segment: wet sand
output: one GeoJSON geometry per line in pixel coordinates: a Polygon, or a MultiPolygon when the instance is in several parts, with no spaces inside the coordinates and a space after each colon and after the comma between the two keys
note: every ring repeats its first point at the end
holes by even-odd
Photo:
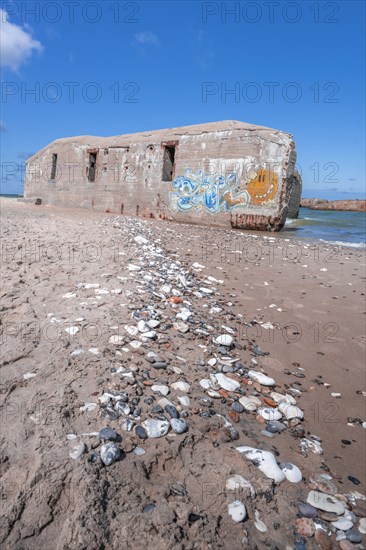
{"type": "MultiPolygon", "coordinates": [[[[125,217],[82,210],[28,205],[2,198],[2,279],[1,302],[2,340],[1,369],[1,518],[0,540],[4,548],[30,549],[136,548],[174,548],[185,549],[296,548],[297,501],[306,501],[310,486],[309,477],[316,473],[330,473],[340,495],[356,491],[365,495],[365,430],[361,424],[366,421],[365,346],[365,252],[317,243],[298,243],[282,234],[257,234],[125,217]],[[232,328],[235,347],[230,352],[243,364],[243,373],[234,373],[246,392],[254,390],[245,375],[250,368],[274,378],[277,393],[294,392],[305,419],[268,439],[260,433],[266,426],[254,413],[233,414],[230,407],[235,395],[212,399],[212,406],[204,406],[202,399],[208,396],[198,382],[220,369],[206,364],[216,351],[211,339],[228,331],[222,326],[232,328]],[[167,398],[179,405],[172,383],[182,379],[189,383],[188,432],[141,441],[133,430],[125,431],[124,419],[108,417],[99,399],[106,391],[128,392],[132,404],[142,410],[137,426],[151,415],[150,397],[162,398],[151,390],[152,382],[170,387],[167,398]],[[295,485],[286,481],[276,486],[234,449],[245,444],[274,452],[278,462],[292,462],[302,470],[303,480],[295,485]],[[131,348],[125,326],[136,324],[130,315],[150,305],[159,313],[158,339],[144,342],[138,350],[131,348]],[[181,333],[173,327],[178,308],[152,292],[173,276],[178,290],[194,312],[187,332],[181,333]],[[109,466],[91,460],[102,444],[94,434],[106,426],[114,427],[121,436],[122,459],[109,466]],[[237,473],[252,481],[257,497],[225,490],[226,478],[237,473]],[[321,439],[323,454],[301,452],[300,439],[293,434],[296,428],[321,439]],[[226,506],[237,498],[246,503],[248,517],[243,523],[233,523],[226,506]],[[158,353],[169,365],[164,371],[155,369],[144,359],[149,350],[158,353]],[[76,461],[68,456],[73,444],[83,441],[86,452],[76,461]],[[149,258],[149,249],[133,237],[145,237],[161,255],[149,258]],[[227,417],[239,435],[232,438],[217,414],[227,417]],[[268,530],[262,533],[255,525],[254,510],[258,511],[268,530]],[[79,409],[87,403],[98,403],[95,409],[86,413],[79,409]],[[202,298],[194,294],[201,287],[214,289],[202,298]],[[177,275],[182,274],[192,284],[186,288],[177,275]],[[209,313],[214,304],[219,304],[223,311],[209,313]],[[114,373],[122,365],[128,377],[114,373]],[[255,344],[267,355],[254,354],[255,344]],[[146,454],[136,455],[136,447],[144,448],[146,454]],[[140,266],[140,271],[130,271],[130,264],[140,266]],[[356,485],[347,477],[353,476],[361,482],[356,485]],[[66,438],[69,433],[78,435],[76,440],[66,438]],[[64,330],[77,327],[76,335],[64,330]],[[85,282],[99,287],[85,289],[85,282]],[[212,408],[216,414],[202,415],[212,408]]],[[[340,548],[334,532],[323,547],[309,536],[305,548],[340,548]]],[[[261,400],[270,393],[262,386],[253,388],[261,400]]]]}

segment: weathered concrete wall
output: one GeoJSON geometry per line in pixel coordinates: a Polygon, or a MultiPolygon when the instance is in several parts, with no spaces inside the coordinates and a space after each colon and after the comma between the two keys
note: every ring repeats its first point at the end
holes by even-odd
{"type": "Polygon", "coordinates": [[[291,135],[271,129],[233,121],[213,123],[106,138],[87,136],[59,139],[44,148],[28,160],[25,181],[25,197],[41,198],[44,204],[87,207],[103,211],[162,218],[193,223],[249,228],[279,230],[285,223],[292,186],[296,156],[294,143],[291,135]],[[168,159],[174,147],[174,161],[172,181],[163,181],[164,158],[168,159]],[[90,161],[94,154],[97,166],[95,181],[89,181],[90,161]],[[57,166],[55,177],[51,180],[53,159],[57,154],[57,166]]]}

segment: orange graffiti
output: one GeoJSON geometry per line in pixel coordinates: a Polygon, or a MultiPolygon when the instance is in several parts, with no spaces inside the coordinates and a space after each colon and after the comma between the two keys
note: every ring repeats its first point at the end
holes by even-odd
{"type": "Polygon", "coordinates": [[[260,205],[268,201],[272,200],[275,196],[277,189],[277,177],[275,173],[268,170],[262,169],[257,172],[256,177],[251,180],[247,185],[246,189],[251,197],[250,204],[256,205],[260,205]]]}

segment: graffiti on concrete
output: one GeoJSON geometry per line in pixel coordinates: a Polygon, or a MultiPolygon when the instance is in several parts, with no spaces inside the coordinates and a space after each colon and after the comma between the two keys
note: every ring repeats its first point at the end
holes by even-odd
{"type": "Polygon", "coordinates": [[[244,188],[246,189],[241,189],[238,174],[234,172],[225,175],[210,174],[201,169],[195,170],[186,167],[184,174],[176,177],[172,184],[173,190],[170,194],[169,209],[174,212],[187,212],[191,211],[215,213],[222,211],[230,211],[237,207],[245,206],[249,204],[258,205],[271,201],[275,196],[277,189],[277,176],[269,170],[259,170],[244,188]]]}

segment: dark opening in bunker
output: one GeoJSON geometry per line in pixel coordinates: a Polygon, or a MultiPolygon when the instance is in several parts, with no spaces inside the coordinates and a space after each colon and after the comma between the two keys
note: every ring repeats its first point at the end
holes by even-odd
{"type": "Polygon", "coordinates": [[[162,181],[171,182],[174,176],[175,160],[175,145],[163,145],[163,162],[162,177],[162,181]]]}
{"type": "Polygon", "coordinates": [[[93,182],[95,181],[96,165],[96,153],[89,153],[89,163],[88,176],[88,180],[89,182],[93,182]]]}
{"type": "Polygon", "coordinates": [[[51,176],[51,180],[55,180],[56,176],[57,164],[57,154],[53,153],[52,156],[51,176]]]}

